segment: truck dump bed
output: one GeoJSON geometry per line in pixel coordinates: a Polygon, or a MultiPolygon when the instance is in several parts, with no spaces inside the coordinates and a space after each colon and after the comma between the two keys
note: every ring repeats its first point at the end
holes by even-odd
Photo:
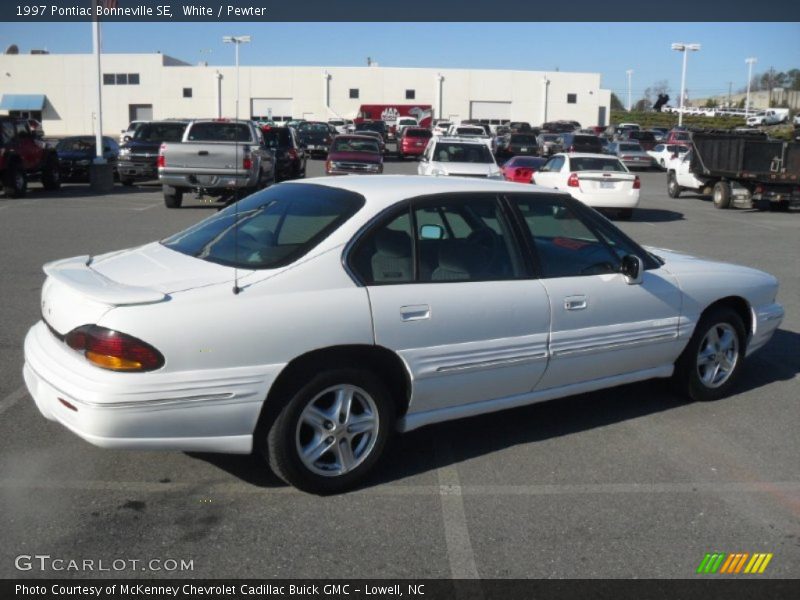
{"type": "Polygon", "coordinates": [[[797,182],[800,178],[800,144],[791,142],[773,141],[767,139],[766,135],[697,132],[693,136],[694,153],[692,158],[691,169],[697,175],[735,179],[745,179],[768,182],[797,182]]]}

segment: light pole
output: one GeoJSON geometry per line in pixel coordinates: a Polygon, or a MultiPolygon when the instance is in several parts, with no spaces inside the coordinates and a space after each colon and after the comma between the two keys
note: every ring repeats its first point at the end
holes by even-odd
{"type": "Polygon", "coordinates": [[[626,71],[628,87],[627,96],[627,110],[629,113],[632,109],[632,78],[633,70],[630,69],[626,71]]]}
{"type": "Polygon", "coordinates": [[[542,80],[543,100],[543,110],[542,123],[547,122],[548,114],[548,89],[550,82],[545,73],[542,80]]]}
{"type": "Polygon", "coordinates": [[[757,63],[757,58],[753,57],[749,57],[745,61],[748,66],[748,76],[746,97],[745,108],[745,119],[747,119],[749,115],[750,99],[750,94],[752,75],[753,64],[757,63]]]}
{"type": "Polygon", "coordinates": [[[240,97],[239,72],[239,46],[244,43],[249,43],[251,40],[251,36],[247,35],[243,36],[223,36],[223,43],[233,43],[235,47],[236,84],[236,93],[235,116],[238,121],[239,118],[239,101],[240,97]]]}
{"type": "Polygon", "coordinates": [[[688,53],[688,51],[698,51],[701,49],[701,45],[697,43],[692,43],[688,44],[684,43],[673,43],[671,46],[672,50],[683,52],[683,61],[681,85],[679,116],[679,121],[678,126],[682,125],[684,109],[685,89],[685,84],[688,53]]]}

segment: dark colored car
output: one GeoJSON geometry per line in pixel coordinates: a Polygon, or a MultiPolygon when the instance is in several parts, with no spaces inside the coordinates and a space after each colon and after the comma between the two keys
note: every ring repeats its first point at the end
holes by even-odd
{"type": "Polygon", "coordinates": [[[119,180],[123,185],[129,186],[138,180],[158,179],[157,161],[161,144],[165,142],[181,142],[187,125],[186,121],[154,121],[140,125],[135,131],[132,138],[120,148],[117,169],[119,180]]]}
{"type": "Polygon", "coordinates": [[[359,135],[373,138],[378,142],[381,154],[386,155],[386,148],[385,141],[382,135],[376,131],[366,130],[356,133],[359,135]]]}
{"type": "Polygon", "coordinates": [[[388,142],[389,136],[389,130],[386,122],[378,120],[366,120],[355,124],[355,133],[366,131],[374,131],[380,133],[384,140],[384,144],[388,142]]]}
{"type": "Polygon", "coordinates": [[[293,129],[289,127],[265,126],[261,128],[265,146],[274,151],[276,164],[276,182],[305,177],[307,160],[306,152],[297,139],[297,135],[293,129]]]}
{"type": "Polygon", "coordinates": [[[328,123],[315,121],[306,121],[299,124],[296,130],[299,144],[304,147],[311,157],[326,155],[328,152],[334,136],[328,123]]]}
{"type": "Polygon", "coordinates": [[[31,129],[27,120],[10,117],[0,117],[0,184],[6,196],[13,198],[24,196],[27,190],[27,182],[36,178],[40,179],[44,188],[48,190],[59,189],[61,182],[58,157],[54,149],[48,148],[37,133],[31,129]]]}
{"type": "Polygon", "coordinates": [[[409,156],[416,157],[422,155],[433,133],[429,129],[416,127],[408,127],[403,130],[402,135],[398,142],[397,149],[398,158],[403,159],[409,156]]]}
{"type": "Polygon", "coordinates": [[[556,121],[552,122],[547,122],[542,125],[541,131],[545,133],[569,133],[573,132],[576,128],[574,122],[562,121],[556,121]]]}
{"type": "Polygon", "coordinates": [[[563,152],[592,153],[602,153],[603,146],[598,137],[594,135],[586,134],[566,133],[561,135],[563,152]]]}
{"type": "Polygon", "coordinates": [[[515,156],[510,159],[501,166],[501,171],[506,181],[522,183],[531,183],[533,174],[544,164],[547,162],[547,158],[531,156],[515,156]]]}
{"type": "Polygon", "coordinates": [[[373,136],[359,135],[339,135],[334,139],[326,160],[326,174],[331,175],[358,174],[379,174],[383,172],[383,155],[378,141],[373,136]]]}
{"type": "MultiPolygon", "coordinates": [[[[96,155],[96,141],[95,136],[86,135],[65,138],[59,141],[55,148],[59,159],[61,177],[63,181],[73,181],[88,182],[90,178],[90,167],[96,155]]],[[[109,137],[103,136],[103,158],[116,169],[120,148],[116,141],[109,137]]]]}
{"type": "Polygon", "coordinates": [[[500,159],[505,159],[519,155],[537,156],[541,153],[535,132],[531,131],[530,133],[511,133],[497,139],[496,152],[496,156],[500,159]]]}
{"type": "Polygon", "coordinates": [[[521,132],[526,132],[531,130],[531,125],[527,122],[511,122],[507,125],[512,133],[521,132]]]}
{"type": "Polygon", "coordinates": [[[658,142],[654,133],[650,131],[632,130],[628,130],[620,134],[619,141],[625,141],[638,142],[645,151],[652,150],[658,142]]]}

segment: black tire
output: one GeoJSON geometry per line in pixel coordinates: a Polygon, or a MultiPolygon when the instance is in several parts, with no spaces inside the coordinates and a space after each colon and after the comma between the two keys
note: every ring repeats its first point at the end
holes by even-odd
{"type": "Polygon", "coordinates": [[[678,185],[677,180],[675,174],[672,172],[668,174],[668,193],[669,197],[675,199],[679,198],[682,191],[682,188],[678,185]]]}
{"type": "Polygon", "coordinates": [[[58,190],[61,186],[61,177],[59,163],[57,158],[54,154],[47,157],[45,165],[42,172],[42,184],[45,190],[58,190]]]}
{"type": "Polygon", "coordinates": [[[731,203],[731,187],[726,181],[717,181],[713,188],[712,198],[715,208],[724,209],[729,208],[731,203]]]}
{"type": "Polygon", "coordinates": [[[742,365],[745,358],[747,334],[742,320],[738,313],[729,307],[718,307],[710,310],[701,317],[689,342],[681,355],[675,364],[675,371],[673,377],[673,383],[681,393],[696,401],[705,401],[716,400],[727,395],[736,382],[741,372],[742,365]],[[733,369],[724,381],[715,387],[708,386],[700,377],[699,354],[706,337],[713,328],[718,330],[725,326],[729,327],[736,335],[737,351],[733,369]]]}
{"type": "MultiPolygon", "coordinates": [[[[378,462],[394,429],[395,405],[389,392],[381,380],[369,371],[357,369],[339,369],[320,372],[293,394],[272,424],[266,437],[266,443],[258,444],[274,473],[287,483],[307,492],[321,495],[343,492],[359,485],[378,462]],[[365,439],[369,440],[363,456],[359,458],[360,462],[353,469],[339,475],[326,475],[317,473],[303,463],[298,446],[304,432],[300,421],[302,413],[308,405],[326,399],[323,393],[335,387],[344,385],[358,388],[357,396],[363,392],[373,401],[378,417],[377,433],[365,439]]],[[[323,452],[318,460],[335,458],[334,450],[323,452]]],[[[332,434],[333,445],[347,443],[342,438],[337,441],[332,434]]],[[[357,440],[356,448],[362,443],[362,438],[353,436],[351,444],[357,440]]],[[[338,463],[330,463],[332,468],[338,463]]]]}
{"type": "Polygon", "coordinates": [[[175,190],[169,193],[166,190],[164,193],[164,202],[166,207],[170,209],[180,208],[182,204],[183,194],[183,190],[177,189],[173,189],[175,190]]]}
{"type": "Polygon", "coordinates": [[[120,183],[124,186],[128,187],[132,187],[134,185],[135,181],[134,179],[130,178],[123,178],[125,179],[120,179],[120,183]]]}
{"type": "Polygon", "coordinates": [[[27,191],[27,178],[26,174],[18,162],[13,162],[6,170],[5,176],[2,183],[4,193],[7,198],[19,198],[24,197],[27,191]]]}

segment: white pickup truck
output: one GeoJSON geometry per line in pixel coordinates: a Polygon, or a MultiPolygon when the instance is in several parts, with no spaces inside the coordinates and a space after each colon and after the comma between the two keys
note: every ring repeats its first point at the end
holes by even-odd
{"type": "Polygon", "coordinates": [[[181,206],[184,193],[192,190],[227,201],[250,194],[275,182],[275,159],[272,151],[265,146],[261,130],[252,121],[220,119],[218,120],[193,120],[187,125],[181,142],[166,142],[161,145],[158,160],[158,175],[163,187],[165,205],[169,208],[177,208],[181,206]]]}
{"type": "Polygon", "coordinates": [[[746,122],[748,126],[769,125],[780,124],[789,119],[789,109],[774,108],[761,111],[747,118],[746,122]]]}

